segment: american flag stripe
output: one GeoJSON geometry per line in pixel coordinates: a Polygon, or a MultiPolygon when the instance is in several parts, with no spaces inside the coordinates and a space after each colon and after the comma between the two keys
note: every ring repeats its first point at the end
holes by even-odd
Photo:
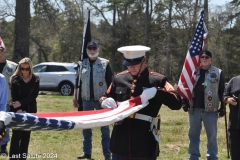
{"type": "Polygon", "coordinates": [[[121,120],[127,117],[143,108],[148,105],[148,103],[142,104],[139,96],[134,98],[120,103],[120,105],[115,109],[107,109],[87,111],[73,112],[57,112],[39,113],[35,114],[27,113],[0,112],[0,116],[2,117],[6,116],[11,117],[11,122],[6,126],[13,129],[34,131],[35,130],[65,130],[81,128],[82,129],[97,127],[109,125],[113,123],[121,120]]]}
{"type": "Polygon", "coordinates": [[[121,105],[116,109],[110,109],[110,108],[98,110],[85,111],[77,112],[56,112],[58,113],[49,112],[34,114],[39,117],[51,118],[60,119],[63,117],[68,117],[68,119],[72,119],[73,117],[77,117],[78,119],[79,120],[84,121],[97,120],[105,118],[114,116],[120,113],[122,113],[132,108],[133,107],[138,105],[141,104],[141,100],[140,97],[135,97],[135,98],[121,103],[121,105]],[[126,104],[128,105],[123,105],[126,104]]]}
{"type": "Polygon", "coordinates": [[[186,96],[184,97],[185,96],[181,96],[185,98],[187,97],[191,97],[191,92],[193,88],[193,85],[195,81],[194,75],[191,74],[193,74],[195,69],[193,71],[192,68],[196,68],[193,66],[198,66],[200,65],[196,63],[197,61],[196,62],[196,57],[200,57],[199,56],[193,57],[193,61],[186,60],[191,58],[189,53],[188,52],[187,57],[185,61],[184,66],[182,73],[183,74],[179,77],[181,78],[178,86],[184,85],[182,86],[186,87],[185,89],[178,91],[181,92],[186,96]]]}
{"type": "Polygon", "coordinates": [[[196,74],[195,76],[195,71],[200,65],[200,55],[202,54],[202,50],[206,41],[207,34],[208,32],[204,23],[204,11],[202,11],[201,14],[200,19],[194,34],[193,38],[191,42],[191,45],[187,53],[184,63],[183,67],[182,72],[179,79],[178,86],[177,90],[181,96],[189,101],[192,97],[192,94],[193,86],[195,82],[196,74]]]}

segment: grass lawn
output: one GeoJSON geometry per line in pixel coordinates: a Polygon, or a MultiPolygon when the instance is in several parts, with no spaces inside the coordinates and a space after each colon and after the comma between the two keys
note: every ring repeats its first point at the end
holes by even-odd
{"type": "MultiPolygon", "coordinates": [[[[82,129],[75,129],[77,130],[55,131],[33,131],[31,135],[31,140],[29,146],[29,153],[33,158],[27,158],[30,159],[46,159],[73,160],[82,153],[82,129]]],[[[164,106],[163,105],[160,111],[161,117],[161,125],[160,156],[157,160],[187,160],[188,156],[188,114],[183,111],[182,109],[178,111],[173,111],[164,106]]],[[[50,95],[39,95],[37,99],[38,105],[38,112],[54,112],[77,111],[72,105],[72,96],[50,95]]],[[[225,127],[225,123],[224,118],[220,118],[218,122],[218,136],[219,160],[224,160],[228,159],[227,156],[226,140],[225,127]]],[[[104,158],[102,153],[101,144],[101,133],[99,128],[93,128],[93,142],[92,157],[96,160],[103,160],[104,158]]],[[[200,148],[202,157],[201,158],[202,160],[206,160],[206,136],[205,131],[203,126],[201,137],[201,144],[200,148]]],[[[0,157],[0,159],[6,159],[8,158],[0,157]]],[[[110,127],[112,130],[112,125],[110,127]]],[[[9,150],[9,144],[8,147],[9,150]]]]}

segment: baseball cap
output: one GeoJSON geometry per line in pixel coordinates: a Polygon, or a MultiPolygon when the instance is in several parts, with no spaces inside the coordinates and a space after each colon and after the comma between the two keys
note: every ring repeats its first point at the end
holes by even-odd
{"type": "Polygon", "coordinates": [[[87,48],[89,46],[93,46],[97,48],[98,48],[98,44],[94,41],[90,41],[89,43],[88,41],[87,48]]]}
{"type": "Polygon", "coordinates": [[[212,55],[210,51],[203,51],[202,55],[205,54],[210,57],[212,58],[212,55]]]}

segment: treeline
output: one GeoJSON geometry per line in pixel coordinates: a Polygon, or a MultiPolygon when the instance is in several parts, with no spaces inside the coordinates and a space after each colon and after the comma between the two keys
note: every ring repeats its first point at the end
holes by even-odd
{"type": "MultiPolygon", "coordinates": [[[[117,73],[123,70],[122,61],[123,57],[121,53],[117,52],[117,48],[126,45],[145,45],[151,47],[151,51],[147,55],[150,68],[165,75],[173,82],[177,82],[183,66],[183,63],[199,18],[200,13],[205,7],[205,22],[209,31],[208,38],[208,49],[213,53],[213,64],[222,69],[227,80],[234,76],[239,74],[240,66],[239,60],[240,56],[239,52],[240,48],[239,40],[240,38],[239,0],[234,0],[230,3],[220,6],[209,6],[207,0],[105,0],[35,0],[29,1],[31,6],[30,19],[30,26],[28,30],[30,34],[29,39],[29,53],[25,53],[33,60],[34,64],[47,61],[66,62],[77,62],[79,58],[84,22],[84,11],[89,7],[91,14],[91,27],[92,39],[96,40],[100,46],[100,56],[109,59],[114,72],[117,73]]],[[[21,19],[21,14],[15,10],[15,3],[9,3],[12,1],[5,1],[5,3],[0,3],[0,10],[1,14],[0,25],[0,34],[7,48],[7,55],[8,59],[18,61],[13,58],[16,51],[14,48],[16,44],[15,40],[16,32],[21,33],[21,28],[16,31],[16,26],[21,19]],[[19,14],[16,22],[17,14],[19,14]]]]}

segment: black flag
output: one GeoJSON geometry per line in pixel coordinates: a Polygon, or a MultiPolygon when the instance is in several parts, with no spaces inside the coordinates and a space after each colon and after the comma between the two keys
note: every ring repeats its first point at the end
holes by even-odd
{"type": "Polygon", "coordinates": [[[87,17],[85,17],[85,21],[86,23],[84,25],[83,37],[82,42],[80,53],[80,55],[79,60],[81,61],[86,58],[88,58],[88,56],[86,52],[87,44],[87,43],[91,41],[91,37],[90,22],[90,11],[91,10],[87,9],[87,12],[85,16],[87,17]]]}
{"type": "MultiPolygon", "coordinates": [[[[77,70],[78,75],[77,96],[78,103],[80,104],[82,103],[81,98],[80,96],[79,98],[80,87],[81,73],[82,67],[82,63],[83,59],[88,58],[87,51],[86,53],[87,43],[91,41],[91,37],[90,22],[90,11],[88,8],[87,11],[85,15],[85,20],[83,34],[82,44],[81,47],[79,59],[77,70]]],[[[82,109],[82,105],[80,105],[80,108],[79,106],[78,111],[81,111],[82,109]]]]}

